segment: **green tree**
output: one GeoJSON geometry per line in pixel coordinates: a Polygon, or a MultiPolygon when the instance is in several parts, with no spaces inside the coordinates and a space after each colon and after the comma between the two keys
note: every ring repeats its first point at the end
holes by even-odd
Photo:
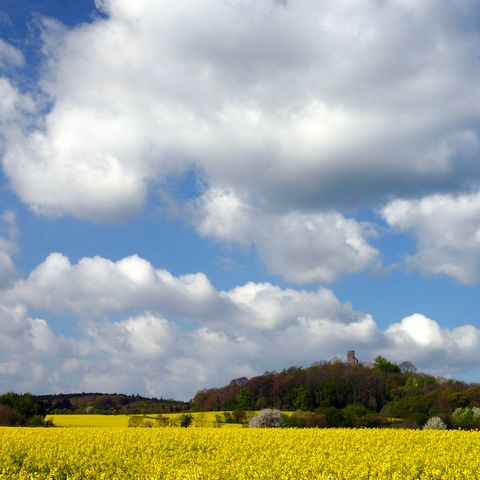
{"type": "Polygon", "coordinates": [[[180,417],[180,427],[186,428],[190,426],[192,424],[193,420],[193,416],[190,414],[182,414],[180,417]]]}
{"type": "Polygon", "coordinates": [[[400,373],[400,367],[396,364],[387,360],[387,359],[380,355],[375,358],[374,363],[374,368],[379,371],[386,373],[400,373]]]}
{"type": "Polygon", "coordinates": [[[255,400],[253,394],[248,390],[244,387],[241,387],[237,395],[236,399],[238,407],[238,408],[243,409],[250,409],[254,406],[255,402],[255,400]]]}

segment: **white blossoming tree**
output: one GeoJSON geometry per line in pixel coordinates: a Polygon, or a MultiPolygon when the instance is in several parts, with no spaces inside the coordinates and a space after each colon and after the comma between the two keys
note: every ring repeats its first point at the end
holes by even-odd
{"type": "Polygon", "coordinates": [[[263,409],[249,421],[249,427],[260,428],[278,428],[286,426],[285,416],[280,410],[272,409],[263,409]]]}

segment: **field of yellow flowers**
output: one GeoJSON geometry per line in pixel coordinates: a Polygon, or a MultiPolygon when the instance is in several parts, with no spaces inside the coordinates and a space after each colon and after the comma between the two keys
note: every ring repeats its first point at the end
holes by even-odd
{"type": "MultiPolygon", "coordinates": [[[[86,427],[96,428],[101,427],[127,427],[129,423],[130,415],[108,415],[62,414],[60,415],[49,415],[46,419],[52,422],[54,426],[71,428],[86,427]]],[[[193,427],[211,427],[215,426],[215,416],[223,412],[192,412],[193,427]]],[[[173,424],[179,425],[179,421],[182,413],[167,413],[160,416],[166,418],[173,424]]],[[[242,428],[242,425],[231,423],[222,423],[222,428],[242,428]]],[[[147,416],[139,415],[146,421],[150,420],[154,422],[160,415],[151,414],[147,416]]],[[[251,417],[256,412],[251,412],[251,417]]]]}
{"type": "Polygon", "coordinates": [[[0,478],[17,479],[180,479],[184,480],[233,479],[474,479],[480,478],[480,432],[448,431],[313,429],[308,430],[276,429],[161,428],[141,429],[116,427],[104,428],[65,428],[37,429],[0,427],[0,478]]]}

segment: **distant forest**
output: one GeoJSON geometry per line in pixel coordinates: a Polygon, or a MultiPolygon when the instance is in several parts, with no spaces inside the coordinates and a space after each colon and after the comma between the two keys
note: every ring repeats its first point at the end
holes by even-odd
{"type": "Polygon", "coordinates": [[[36,397],[48,414],[138,414],[161,413],[170,413],[187,411],[190,407],[190,403],[171,399],[155,398],[150,398],[137,395],[94,393],[75,393],[73,394],[41,395],[36,397]]]}
{"type": "Polygon", "coordinates": [[[418,372],[410,361],[398,365],[378,355],[372,365],[353,365],[339,361],[316,363],[309,367],[291,367],[279,372],[268,372],[249,379],[244,377],[235,379],[224,387],[201,390],[189,403],[165,398],[148,398],[137,395],[90,393],[40,395],[7,393],[0,396],[0,425],[14,425],[37,426],[45,425],[46,414],[154,414],[195,411],[215,411],[224,412],[220,417],[229,422],[245,423],[246,412],[268,408],[294,412],[289,418],[289,427],[421,427],[429,418],[439,416],[449,427],[480,428],[480,385],[439,378],[418,372]]]}

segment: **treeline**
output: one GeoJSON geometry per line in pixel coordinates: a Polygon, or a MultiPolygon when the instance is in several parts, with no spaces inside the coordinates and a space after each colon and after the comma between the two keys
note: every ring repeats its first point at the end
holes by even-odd
{"type": "Polygon", "coordinates": [[[47,414],[138,414],[161,413],[171,413],[187,411],[190,407],[189,403],[171,399],[155,398],[149,398],[138,395],[113,394],[97,393],[75,393],[73,394],[42,395],[36,397],[41,403],[47,414]]]}
{"type": "Polygon", "coordinates": [[[192,399],[192,409],[198,411],[248,411],[268,408],[298,412],[290,418],[290,426],[357,427],[365,426],[420,427],[432,416],[439,416],[448,423],[455,409],[480,406],[480,385],[442,379],[416,372],[415,367],[409,362],[398,365],[379,356],[372,365],[349,365],[343,362],[318,363],[307,368],[291,367],[280,372],[269,372],[249,379],[241,378],[233,380],[225,387],[202,390],[192,399]]]}
{"type": "Polygon", "coordinates": [[[43,405],[39,400],[29,393],[21,395],[11,392],[0,395],[0,426],[50,426],[45,420],[46,412],[43,405]]]}

